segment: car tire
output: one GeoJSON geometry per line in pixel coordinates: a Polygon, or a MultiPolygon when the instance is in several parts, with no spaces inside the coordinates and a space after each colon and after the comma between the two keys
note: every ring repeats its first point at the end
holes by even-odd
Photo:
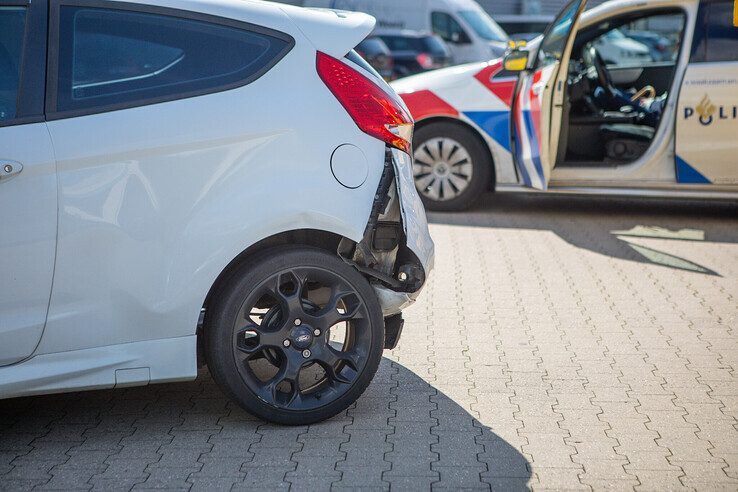
{"type": "Polygon", "coordinates": [[[213,378],[226,394],[247,411],[264,420],[284,425],[306,425],[327,419],[343,411],[358,399],[370,383],[378,368],[384,347],[384,320],[381,308],[371,285],[360,273],[335,255],[317,248],[294,246],[273,248],[258,255],[237,269],[215,294],[206,309],[204,324],[204,345],[206,361],[213,378]],[[273,365],[276,375],[261,377],[255,368],[256,364],[273,365]],[[346,331],[344,343],[329,340],[340,323],[346,331]],[[308,388],[304,390],[302,379],[307,369],[320,374],[309,380],[308,388]],[[349,319],[328,327],[337,318],[349,319]],[[310,332],[320,333],[307,342],[310,332]]]}
{"type": "Polygon", "coordinates": [[[458,124],[447,122],[439,122],[424,126],[417,130],[414,137],[414,163],[413,172],[417,189],[426,208],[432,211],[461,211],[470,208],[492,184],[493,164],[489,151],[472,131],[458,124]]]}

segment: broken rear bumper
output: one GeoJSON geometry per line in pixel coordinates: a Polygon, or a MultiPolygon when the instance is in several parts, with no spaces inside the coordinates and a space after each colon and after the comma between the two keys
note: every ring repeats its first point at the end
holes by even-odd
{"type": "Polygon", "coordinates": [[[368,277],[376,293],[386,319],[396,315],[416,300],[434,264],[434,245],[429,232],[425,211],[415,187],[412,172],[412,158],[406,153],[393,149],[387,149],[384,170],[363,240],[358,243],[344,241],[339,247],[339,254],[347,261],[368,277]]]}

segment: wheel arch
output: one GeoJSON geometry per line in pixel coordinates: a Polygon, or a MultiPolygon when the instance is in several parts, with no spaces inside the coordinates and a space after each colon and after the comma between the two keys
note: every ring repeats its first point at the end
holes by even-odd
{"type": "MultiPolygon", "coordinates": [[[[244,250],[231,260],[216,278],[208,292],[202,306],[203,312],[207,313],[207,308],[219,291],[243,265],[247,263],[260,254],[273,248],[288,245],[299,245],[318,248],[336,254],[338,246],[343,236],[332,232],[314,229],[298,229],[281,232],[265,238],[253,244],[244,250]]],[[[198,365],[204,365],[202,341],[203,337],[203,318],[201,315],[197,327],[198,365]]]]}
{"type": "Polygon", "coordinates": [[[433,116],[416,121],[415,126],[416,131],[420,129],[436,123],[448,123],[453,124],[468,131],[482,146],[485,149],[490,160],[491,172],[491,179],[489,185],[489,190],[494,191],[496,184],[497,176],[495,164],[495,156],[489,144],[477,128],[457,117],[445,116],[433,116]]]}
{"type": "Polygon", "coordinates": [[[278,246],[291,245],[299,245],[313,247],[335,253],[343,236],[332,232],[313,229],[298,229],[278,233],[263,239],[251,245],[236,256],[221,272],[216,278],[208,292],[203,305],[204,310],[224,283],[243,265],[262,252],[278,246]]]}

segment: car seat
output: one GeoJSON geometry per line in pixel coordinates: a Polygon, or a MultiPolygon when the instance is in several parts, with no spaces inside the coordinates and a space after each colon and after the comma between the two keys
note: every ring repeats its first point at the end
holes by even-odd
{"type": "Polygon", "coordinates": [[[600,126],[600,133],[605,144],[605,152],[606,158],[621,162],[627,162],[635,160],[645,153],[653,139],[655,134],[655,129],[649,126],[632,124],[608,124],[600,126]]]}

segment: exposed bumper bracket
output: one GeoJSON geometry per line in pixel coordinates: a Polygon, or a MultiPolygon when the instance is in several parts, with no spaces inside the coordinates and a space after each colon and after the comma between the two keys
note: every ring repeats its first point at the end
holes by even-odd
{"type": "Polygon", "coordinates": [[[404,325],[404,321],[401,314],[398,314],[385,318],[385,338],[384,349],[391,350],[397,347],[404,325]]]}

